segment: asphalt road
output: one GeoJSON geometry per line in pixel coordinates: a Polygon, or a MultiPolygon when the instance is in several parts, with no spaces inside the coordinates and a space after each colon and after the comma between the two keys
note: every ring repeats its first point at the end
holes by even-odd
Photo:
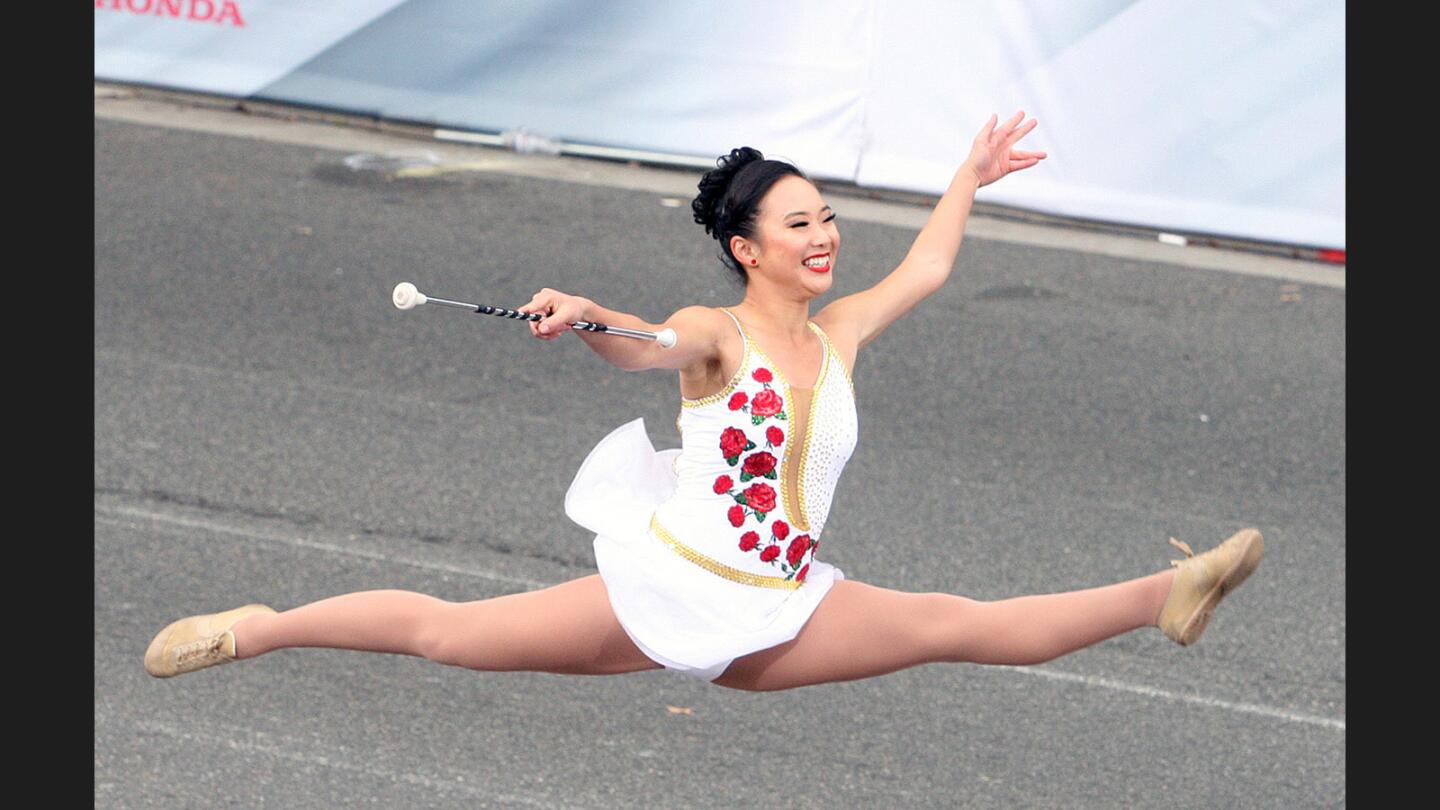
{"type": "MultiPolygon", "coordinates": [[[[1156,571],[1173,557],[1169,535],[1204,549],[1246,524],[1263,529],[1269,554],[1257,576],[1224,605],[1199,645],[1183,650],[1151,629],[1031,669],[936,664],[865,681],[765,694],[740,693],[660,671],[608,678],[478,673],[397,656],[296,649],[166,682],[147,677],[140,659],[152,634],[178,616],[262,601],[282,609],[350,590],[402,588],[470,601],[594,573],[589,534],[563,516],[562,497],[584,454],[613,427],[642,415],[657,448],[677,446],[678,387],[673,372],[621,373],[573,338],[539,344],[519,324],[447,311],[397,312],[388,301],[394,283],[409,279],[433,294],[516,307],[547,285],[658,321],[685,304],[734,305],[741,297],[687,211],[646,192],[469,171],[410,180],[347,168],[344,153],[96,119],[95,130],[95,773],[97,807],[794,807],[1313,807],[1345,804],[1345,290],[971,238],[948,285],[862,352],[854,368],[862,434],[826,527],[826,558],[853,579],[904,590],[953,592],[984,599],[1093,586],[1156,571]]],[[[902,257],[914,232],[845,218],[844,199],[834,199],[845,238],[832,296],[872,285],[902,257]]]]}

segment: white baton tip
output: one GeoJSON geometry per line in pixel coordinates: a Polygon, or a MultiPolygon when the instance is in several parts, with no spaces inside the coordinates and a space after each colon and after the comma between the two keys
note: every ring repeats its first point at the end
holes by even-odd
{"type": "Polygon", "coordinates": [[[413,283],[407,282],[398,283],[392,293],[392,301],[395,307],[402,310],[408,310],[419,304],[424,304],[427,300],[425,296],[419,292],[413,283]]]}
{"type": "Polygon", "coordinates": [[[661,347],[666,349],[671,348],[676,344],[677,338],[675,331],[673,329],[667,328],[656,333],[656,338],[657,342],[661,347]]]}

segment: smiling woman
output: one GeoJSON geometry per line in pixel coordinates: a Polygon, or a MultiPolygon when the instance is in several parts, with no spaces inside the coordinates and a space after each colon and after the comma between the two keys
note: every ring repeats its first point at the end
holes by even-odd
{"type": "Polygon", "coordinates": [[[279,613],[261,604],[176,621],[156,636],[145,656],[146,671],[163,678],[288,647],[327,647],[406,654],[473,669],[611,675],[663,667],[737,689],[770,690],[874,676],[923,663],[944,661],[1018,665],[1040,663],[1139,627],[1157,626],[1183,646],[1199,638],[1220,600],[1254,572],[1264,552],[1260,532],[1246,528],[1206,554],[1185,553],[1174,569],[1100,588],[983,602],[952,594],[898,592],[856,582],[817,557],[835,489],[858,440],[858,416],[851,373],[860,349],[947,282],[977,189],[1042,161],[1046,155],[1013,148],[1036,123],[1022,124],[1023,112],[1001,124],[991,116],[903,261],[872,288],[834,300],[811,318],[811,302],[831,289],[839,264],[841,240],[836,214],[800,169],[748,147],[734,149],[700,180],[693,216],[719,244],[721,261],[745,281],[744,299],[728,307],[687,306],[659,325],[553,289],[543,289],[517,311],[545,316],[529,325],[536,339],[554,341],[581,320],[653,332],[672,328],[679,340],[670,348],[575,331],[591,349],[622,370],[669,369],[679,372],[680,448],[656,453],[639,418],[610,432],[586,457],[565,498],[566,514],[593,531],[598,574],[532,592],[459,604],[394,589],[345,594],[279,613]]]}

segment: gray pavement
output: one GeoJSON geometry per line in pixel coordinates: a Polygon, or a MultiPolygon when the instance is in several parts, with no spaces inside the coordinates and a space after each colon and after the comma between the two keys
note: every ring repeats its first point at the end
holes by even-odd
{"type": "MultiPolygon", "coordinates": [[[[409,179],[350,171],[343,133],[325,147],[104,119],[97,103],[95,154],[95,771],[97,807],[209,806],[562,807],[903,807],[1332,806],[1345,803],[1345,293],[1342,285],[1244,275],[1060,247],[970,234],[949,284],[862,352],[854,369],[862,433],[826,528],[826,558],[853,579],[911,591],[949,591],[983,599],[1092,586],[1157,570],[1172,557],[1168,535],[1205,548],[1246,524],[1266,532],[1268,560],[1191,650],[1146,630],[1034,669],[933,665],[871,680],[757,696],[657,672],[609,678],[469,672],[396,656],[299,649],[166,682],[148,678],[139,662],[150,635],[176,616],[262,600],[281,609],[346,591],[399,587],[467,601],[593,574],[589,535],[564,517],[561,499],[583,456],[611,428],[642,415],[657,447],[675,446],[678,393],[673,372],[620,373],[572,338],[539,344],[520,325],[445,311],[397,312],[387,298],[403,279],[435,294],[518,307],[543,285],[574,292],[655,321],[688,304],[730,305],[741,298],[687,212],[653,190],[495,170],[442,172],[409,179]]],[[[844,240],[833,296],[873,285],[904,254],[914,230],[846,216],[846,200],[836,198],[844,240]]]]}

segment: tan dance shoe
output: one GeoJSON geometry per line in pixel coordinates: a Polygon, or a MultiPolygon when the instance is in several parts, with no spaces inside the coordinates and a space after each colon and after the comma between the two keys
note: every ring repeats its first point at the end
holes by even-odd
{"type": "Polygon", "coordinates": [[[188,617],[172,623],[165,628],[152,640],[145,654],[144,665],[147,672],[157,678],[171,677],[235,660],[235,639],[231,628],[242,619],[258,613],[277,613],[273,608],[259,604],[252,604],[225,612],[188,617]]]}
{"type": "Polygon", "coordinates": [[[1171,538],[1169,542],[1184,553],[1188,558],[1171,562],[1178,569],[1169,594],[1159,616],[1158,625],[1167,636],[1181,645],[1189,645],[1195,642],[1204,631],[1220,600],[1246,580],[1257,567],[1264,555],[1264,542],[1260,532],[1254,529],[1243,529],[1215,548],[1197,556],[1184,542],[1171,538]]]}

